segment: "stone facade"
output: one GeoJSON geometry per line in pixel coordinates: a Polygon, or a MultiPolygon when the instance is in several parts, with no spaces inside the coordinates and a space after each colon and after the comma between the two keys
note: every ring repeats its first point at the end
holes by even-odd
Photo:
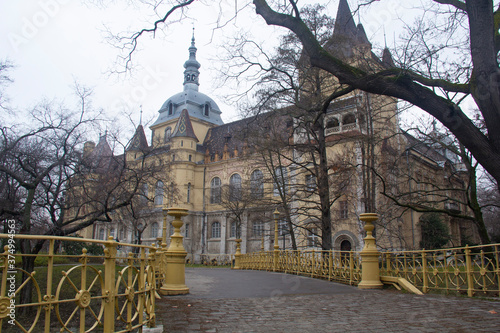
{"type": "MultiPolygon", "coordinates": [[[[269,180],[265,165],[244,133],[252,124],[265,135],[273,121],[261,116],[224,124],[220,117],[221,111],[214,100],[199,91],[199,64],[197,60],[194,36],[185,66],[184,91],[168,98],[159,111],[159,117],[150,128],[152,132],[151,143],[147,141],[141,124],[125,151],[127,161],[133,163],[146,149],[157,149],[168,168],[165,172],[165,179],[173,180],[168,184],[160,179],[143,184],[143,193],[151,200],[147,207],[148,214],[141,237],[143,243],[154,243],[162,235],[163,217],[162,208],[175,206],[189,209],[182,228],[185,247],[191,260],[227,260],[235,251],[237,236],[242,239],[242,253],[273,249],[274,226],[272,213],[276,206],[275,184],[269,180]],[[257,185],[262,197],[274,198],[274,204],[263,205],[263,200],[250,201],[245,208],[237,212],[222,202],[235,200],[222,198],[224,190],[241,191],[242,184],[257,185]]],[[[463,187],[465,174],[459,172],[459,163],[399,129],[397,101],[393,98],[355,91],[331,103],[324,120],[328,159],[331,164],[331,177],[338,178],[341,160],[349,164],[348,183],[332,205],[332,242],[334,250],[362,250],[364,233],[358,215],[366,211],[369,194],[381,218],[377,225],[378,246],[389,249],[417,249],[421,238],[418,222],[421,213],[397,206],[381,193],[381,181],[372,175],[368,180],[365,166],[368,162],[384,179],[400,185],[394,195],[418,186],[421,182],[438,184],[452,181],[456,188],[463,187]]],[[[341,52],[353,61],[364,61],[378,69],[392,65],[389,51],[385,49],[381,59],[376,57],[361,25],[356,26],[346,2],[341,0],[330,47],[331,52],[341,52]]],[[[137,232],[130,221],[121,218],[119,213],[115,223],[97,224],[81,232],[84,237],[101,238],[109,234],[121,241],[132,242],[137,241],[137,232]]],[[[293,217],[298,248],[318,248],[321,232],[313,222],[314,217],[304,217],[297,213],[293,217]]],[[[452,236],[451,245],[457,245],[464,233],[477,240],[475,229],[470,222],[444,217],[452,236]]],[[[294,164],[308,157],[290,149],[288,164],[284,166],[292,182],[308,184],[312,177],[295,171],[294,164]]],[[[295,120],[284,112],[278,116],[282,132],[286,133],[295,120]]],[[[297,212],[311,204],[298,200],[299,194],[290,199],[291,212],[297,212]]],[[[105,137],[95,148],[90,143],[86,148],[90,151],[107,151],[105,137]]],[[[279,247],[291,248],[290,235],[280,235],[279,247]]],[[[290,140],[299,142],[304,139],[296,134],[290,140]]],[[[454,207],[466,211],[466,207],[454,207]]],[[[167,236],[172,231],[167,227],[167,236]]]]}

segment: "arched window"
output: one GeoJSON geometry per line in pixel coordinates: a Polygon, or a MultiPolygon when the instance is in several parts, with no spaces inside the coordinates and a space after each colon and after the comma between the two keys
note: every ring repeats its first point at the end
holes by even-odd
{"type": "Polygon", "coordinates": [[[221,236],[221,226],[219,222],[214,222],[212,223],[211,232],[211,237],[214,238],[220,238],[221,236]]]}
{"type": "Polygon", "coordinates": [[[103,240],[105,239],[105,231],[104,227],[100,227],[98,234],[98,239],[103,240]]]}
{"type": "Polygon", "coordinates": [[[168,115],[172,115],[173,113],[173,104],[170,102],[168,105],[168,115]]]}
{"type": "Polygon", "coordinates": [[[339,127],[339,120],[337,118],[333,117],[328,119],[326,124],[326,128],[332,128],[339,127]]]}
{"type": "Polygon", "coordinates": [[[115,236],[116,232],[114,227],[111,227],[110,229],[109,236],[111,236],[114,240],[115,238],[115,236]]]}
{"type": "Polygon", "coordinates": [[[154,222],[151,226],[151,238],[156,239],[158,236],[159,224],[156,222],[154,222]]]}
{"type": "Polygon", "coordinates": [[[284,167],[279,167],[275,169],[274,190],[273,192],[274,196],[279,196],[280,194],[281,193],[286,195],[287,191],[288,181],[287,169],[284,167]]]}
{"type": "Polygon", "coordinates": [[[263,235],[264,231],[264,223],[261,221],[254,221],[253,224],[253,236],[256,237],[260,237],[263,235]]]}
{"type": "Polygon", "coordinates": [[[204,115],[208,117],[210,112],[210,105],[211,104],[207,103],[204,106],[204,115]]]}
{"type": "Polygon", "coordinates": [[[124,241],[125,239],[125,229],[124,227],[120,227],[119,232],[119,240],[120,240],[124,241]]]}
{"type": "Polygon", "coordinates": [[[191,189],[191,183],[188,183],[187,188],[187,203],[190,203],[191,189]]]}
{"type": "Polygon", "coordinates": [[[232,201],[240,201],[241,199],[241,176],[238,174],[234,174],[230,177],[229,192],[229,200],[232,201]]]}
{"type": "Polygon", "coordinates": [[[356,123],[356,119],[354,114],[350,113],[349,113],[345,115],[344,114],[342,121],[343,125],[354,124],[356,123]]]}
{"type": "Polygon", "coordinates": [[[214,177],[211,182],[211,194],[210,201],[212,204],[219,203],[220,203],[221,199],[221,181],[219,177],[214,177]]]}
{"type": "Polygon", "coordinates": [[[170,141],[171,135],[171,127],[167,127],[165,130],[164,135],[164,141],[165,143],[169,141],[170,141]]]}
{"type": "Polygon", "coordinates": [[[164,189],[164,185],[162,181],[158,181],[156,185],[155,194],[155,205],[163,205],[164,189]]]}
{"type": "Polygon", "coordinates": [[[258,170],[256,170],[252,172],[250,182],[251,191],[252,197],[256,198],[260,198],[263,197],[264,191],[263,175],[262,171],[258,170]]]}

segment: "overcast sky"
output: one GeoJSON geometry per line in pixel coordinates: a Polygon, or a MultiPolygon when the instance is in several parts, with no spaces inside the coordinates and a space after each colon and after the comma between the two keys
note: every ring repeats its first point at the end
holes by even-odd
{"type": "MultiPolygon", "coordinates": [[[[134,121],[138,122],[140,105],[144,112],[144,119],[157,118],[157,112],[165,100],[182,89],[183,63],[187,60],[193,24],[195,28],[196,45],[198,49],[197,58],[201,64],[200,91],[212,97],[223,111],[222,117],[225,122],[236,120],[239,114],[234,106],[223,104],[223,97],[235,87],[218,88],[214,83],[216,75],[214,61],[225,38],[242,29],[253,32],[259,38],[269,41],[280,32],[277,28],[268,27],[261,18],[256,15],[252,7],[246,9],[222,29],[213,30],[221,11],[218,6],[209,6],[198,3],[190,9],[189,17],[163,30],[153,39],[148,37],[140,40],[138,52],[134,54],[134,71],[126,75],[110,75],[110,71],[122,69],[123,61],[115,61],[120,52],[106,41],[105,27],[109,27],[113,32],[121,32],[138,27],[149,27],[156,18],[151,8],[126,5],[129,1],[111,1],[103,7],[86,1],[66,0],[0,0],[0,59],[10,59],[16,67],[9,74],[15,81],[6,89],[12,107],[18,110],[26,109],[43,99],[71,100],[72,86],[75,81],[94,89],[93,105],[104,109],[109,114],[116,116],[126,113],[132,113],[134,121]]],[[[405,11],[398,0],[387,0],[382,4],[376,4],[355,17],[356,23],[360,17],[370,40],[376,43],[383,43],[383,25],[388,31],[387,36],[393,36],[390,25],[405,11]]],[[[222,21],[234,15],[235,1],[217,2],[224,5],[222,21]]],[[[335,16],[338,0],[328,2],[331,16],[335,16]]],[[[349,0],[352,11],[357,7],[357,1],[349,0]]],[[[245,2],[237,1],[239,7],[245,2]]]]}

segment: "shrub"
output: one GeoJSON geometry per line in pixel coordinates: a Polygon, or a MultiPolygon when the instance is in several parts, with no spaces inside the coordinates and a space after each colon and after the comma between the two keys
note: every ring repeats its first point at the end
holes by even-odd
{"type": "Polygon", "coordinates": [[[420,228],[421,226],[422,239],[420,243],[421,248],[428,249],[439,249],[446,245],[450,239],[449,232],[447,226],[443,222],[439,214],[435,213],[426,213],[421,216],[419,222],[420,228]]]}

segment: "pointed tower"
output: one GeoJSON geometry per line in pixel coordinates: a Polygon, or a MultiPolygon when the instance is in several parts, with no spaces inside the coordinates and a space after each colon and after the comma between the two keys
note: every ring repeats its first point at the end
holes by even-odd
{"type": "Polygon", "coordinates": [[[339,35],[346,36],[355,37],[357,30],[347,0],[340,0],[338,9],[335,21],[334,30],[334,35],[339,35]]]}
{"type": "Polygon", "coordinates": [[[126,156],[127,161],[134,160],[138,157],[142,156],[149,148],[142,123],[137,128],[132,138],[127,146],[125,150],[126,156]]]}
{"type": "Polygon", "coordinates": [[[197,50],[195,44],[194,31],[191,40],[191,44],[189,48],[189,58],[184,64],[184,70],[183,91],[168,98],[159,110],[159,116],[151,127],[152,133],[152,146],[165,145],[169,145],[171,140],[174,129],[182,113],[186,109],[193,124],[193,132],[197,138],[204,139],[209,128],[223,124],[219,107],[213,99],[199,91],[199,78],[201,65],[196,58],[197,50]]]}
{"type": "Polygon", "coordinates": [[[194,27],[193,30],[193,35],[191,41],[191,45],[189,48],[189,58],[184,64],[185,71],[184,72],[184,91],[191,89],[198,92],[199,82],[199,76],[200,74],[199,69],[201,65],[196,58],[196,53],[197,49],[195,46],[194,27]]]}
{"type": "Polygon", "coordinates": [[[360,23],[356,26],[355,22],[348,4],[347,0],[340,0],[334,26],[334,30],[331,38],[325,47],[333,54],[338,57],[345,59],[351,58],[360,53],[365,56],[371,52],[371,44],[366,35],[363,25],[360,23]]]}

